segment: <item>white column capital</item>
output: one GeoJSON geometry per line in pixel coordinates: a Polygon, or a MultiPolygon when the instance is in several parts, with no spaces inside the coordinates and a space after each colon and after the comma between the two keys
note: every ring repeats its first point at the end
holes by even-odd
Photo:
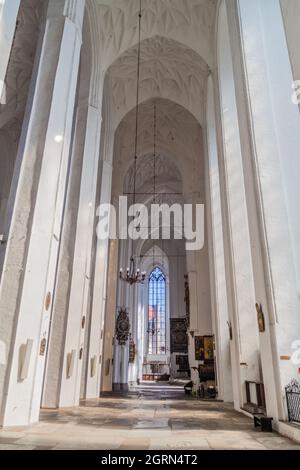
{"type": "Polygon", "coordinates": [[[66,18],[72,22],[78,29],[81,32],[83,24],[84,13],[85,9],[85,0],[49,0],[47,15],[47,19],[53,19],[66,18]]]}

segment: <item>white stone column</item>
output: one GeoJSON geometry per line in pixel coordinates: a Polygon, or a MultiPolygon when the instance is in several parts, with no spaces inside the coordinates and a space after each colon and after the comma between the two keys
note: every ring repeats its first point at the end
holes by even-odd
{"type": "Polygon", "coordinates": [[[228,282],[230,300],[229,301],[229,314],[232,327],[234,344],[232,348],[234,352],[234,362],[232,366],[234,377],[234,393],[235,405],[238,409],[246,402],[245,380],[260,381],[259,337],[255,306],[256,298],[255,294],[249,222],[244,173],[237,107],[233,65],[226,6],[227,2],[222,2],[220,10],[219,32],[218,43],[218,57],[219,97],[220,113],[216,113],[218,134],[222,136],[222,147],[219,153],[220,183],[222,188],[221,198],[223,206],[224,242],[226,252],[227,274],[230,278],[228,282]]]}
{"type": "Polygon", "coordinates": [[[233,396],[232,383],[231,357],[232,351],[228,325],[230,320],[228,309],[228,304],[225,267],[224,232],[222,219],[220,185],[217,141],[215,115],[214,90],[212,77],[208,77],[207,96],[207,104],[206,108],[207,116],[207,160],[206,168],[207,188],[207,200],[206,204],[207,210],[210,214],[208,229],[208,241],[210,248],[210,262],[212,301],[212,319],[215,338],[216,350],[216,363],[218,383],[218,397],[226,401],[232,401],[233,396]]]}
{"type": "MultiPolygon", "coordinates": [[[[113,389],[114,391],[118,391],[120,386],[120,372],[121,356],[122,352],[121,347],[114,342],[117,340],[114,340],[113,351],[113,368],[111,376],[112,376],[112,384],[110,383],[107,391],[111,391],[113,389]]],[[[115,326],[115,321],[114,324],[115,326]]]]}
{"type": "MultiPolygon", "coordinates": [[[[95,213],[97,180],[100,148],[101,116],[100,105],[94,106],[90,104],[87,111],[87,119],[83,162],[80,186],[79,207],[78,212],[72,274],[65,343],[64,358],[61,380],[61,385],[59,406],[75,406],[79,404],[82,367],[83,362],[79,357],[79,351],[85,347],[84,342],[87,313],[88,298],[90,285],[92,241],[95,236],[94,229],[94,219],[95,213]],[[72,350],[76,351],[75,367],[71,377],[67,373],[68,363],[67,359],[72,350]]],[[[94,376],[94,356],[91,356],[88,374],[94,376]]],[[[101,334],[98,326],[97,333],[101,334]]],[[[91,327],[93,332],[93,323],[91,327]]]]}
{"type": "Polygon", "coordinates": [[[250,2],[239,0],[238,6],[247,91],[249,99],[249,117],[252,128],[251,134],[256,188],[259,195],[259,210],[261,214],[261,228],[264,232],[263,241],[263,254],[268,280],[268,305],[263,305],[267,327],[261,343],[269,353],[268,361],[272,361],[273,378],[266,374],[266,381],[274,380],[277,404],[272,407],[275,417],[283,419],[287,416],[284,407],[284,388],[293,377],[299,379],[298,366],[289,359],[293,353],[292,342],[300,338],[300,323],[299,319],[300,303],[299,299],[300,231],[300,165],[299,161],[300,145],[300,118],[298,106],[292,103],[291,96],[293,76],[288,51],[279,0],[254,0],[250,2]],[[268,340],[272,346],[266,348],[268,340]]]}
{"type": "Polygon", "coordinates": [[[85,4],[85,0],[67,1],[50,0],[30,119],[26,139],[18,189],[7,248],[0,294],[0,315],[5,318],[5,327],[1,332],[4,336],[8,351],[7,370],[2,422],[5,426],[14,425],[24,425],[38,421],[51,308],[49,304],[50,296],[53,292],[62,218],[66,180],[70,151],[70,146],[81,43],[81,32],[85,4]],[[16,326],[13,334],[13,320],[16,326]]]}
{"type": "MultiPolygon", "coordinates": [[[[90,324],[90,330],[87,348],[88,359],[88,365],[95,361],[95,369],[92,374],[88,369],[86,380],[86,398],[94,398],[99,397],[101,386],[102,364],[104,368],[103,373],[105,375],[108,370],[110,375],[112,366],[111,362],[112,358],[112,353],[109,358],[110,363],[105,363],[107,358],[104,353],[104,343],[105,335],[114,335],[110,330],[107,334],[105,328],[106,309],[108,284],[107,283],[109,270],[114,269],[108,265],[110,253],[114,245],[110,243],[109,239],[102,240],[97,237],[93,279],[93,285],[91,286],[92,300],[90,324]]],[[[114,130],[112,126],[112,117],[110,111],[110,99],[104,92],[103,109],[103,123],[101,133],[100,188],[100,194],[98,204],[110,204],[112,199],[111,192],[112,185],[114,137],[114,130]]],[[[112,342],[112,336],[109,341],[112,342]]]]}
{"type": "Polygon", "coordinates": [[[129,347],[129,339],[128,339],[125,345],[120,346],[120,350],[121,350],[120,354],[121,358],[120,363],[120,390],[123,391],[127,391],[128,389],[128,375],[129,347]]]}
{"type": "Polygon", "coordinates": [[[20,5],[20,0],[1,0],[0,3],[0,103],[3,104],[5,103],[5,79],[14,36],[16,25],[17,18],[20,5]]]}
{"type": "MultiPolygon", "coordinates": [[[[42,406],[47,408],[58,407],[60,394],[62,367],[67,323],[70,294],[74,262],[73,264],[77,231],[77,227],[83,164],[83,160],[86,132],[86,128],[88,109],[88,97],[86,103],[81,96],[82,76],[82,72],[80,75],[80,83],[77,100],[78,105],[74,127],[74,132],[72,142],[72,151],[68,181],[67,191],[63,219],[63,225],[61,235],[54,296],[52,304],[51,323],[51,328],[48,348],[43,390],[42,406]]],[[[85,277],[83,272],[81,277],[85,277]]]]}
{"type": "MultiPolygon", "coordinates": [[[[115,336],[114,345],[114,357],[113,380],[113,384],[114,390],[126,390],[128,387],[128,369],[129,347],[129,338],[125,345],[120,345],[116,337],[115,336]]],[[[117,304],[115,314],[114,331],[116,327],[116,321],[118,314],[118,307],[126,307],[129,313],[130,323],[132,323],[133,295],[134,286],[130,286],[125,281],[119,281],[117,284],[117,304]]],[[[129,239],[120,241],[120,249],[119,262],[124,271],[124,273],[130,262],[131,250],[131,241],[129,239]]]]}
{"type": "MultiPolygon", "coordinates": [[[[88,372],[86,386],[86,398],[94,398],[99,396],[101,383],[101,370],[102,352],[104,337],[104,327],[106,300],[106,296],[108,269],[109,245],[109,239],[105,240],[98,239],[97,241],[95,265],[94,270],[94,285],[92,286],[93,292],[90,331],[90,335],[88,347],[88,359],[90,362],[96,357],[97,364],[96,373],[93,375],[88,372]]],[[[106,204],[111,202],[112,167],[110,162],[102,161],[102,168],[100,204],[106,204]]]]}
{"type": "Polygon", "coordinates": [[[139,324],[138,326],[139,318],[138,319],[139,312],[140,290],[139,288],[140,284],[133,287],[133,297],[132,304],[129,309],[130,317],[131,318],[130,323],[131,329],[130,327],[131,338],[135,345],[136,354],[134,361],[128,364],[128,383],[131,385],[136,385],[137,379],[139,375],[139,370],[137,350],[138,346],[138,330],[139,324]]]}
{"type": "Polygon", "coordinates": [[[112,389],[112,377],[115,369],[115,365],[119,360],[118,356],[114,356],[114,348],[113,343],[115,332],[115,325],[117,305],[116,306],[117,294],[118,272],[118,240],[111,240],[109,250],[109,265],[107,279],[107,289],[105,307],[104,339],[102,345],[101,343],[103,354],[103,366],[99,373],[102,373],[101,382],[101,392],[110,392],[112,389]]]}
{"type": "MultiPolygon", "coordinates": [[[[135,363],[129,363],[129,348],[130,336],[124,347],[122,347],[122,361],[121,368],[122,372],[121,381],[121,387],[123,390],[127,390],[130,383],[136,381],[136,370],[135,363]]],[[[137,312],[137,295],[138,285],[136,284],[130,286],[123,283],[126,290],[127,298],[128,299],[126,304],[128,309],[130,324],[130,334],[134,340],[136,336],[137,312]]],[[[137,246],[135,246],[135,254],[137,263],[136,267],[139,267],[138,259],[137,252],[138,254],[137,246]]],[[[124,269],[126,267],[123,265],[124,269]]]]}
{"type": "Polygon", "coordinates": [[[201,330],[199,323],[201,317],[200,310],[200,302],[199,293],[197,285],[198,277],[197,271],[196,260],[196,253],[191,251],[186,253],[187,271],[189,286],[190,308],[190,325],[188,331],[188,347],[189,365],[191,369],[191,380],[195,383],[196,389],[199,383],[199,379],[198,372],[191,368],[199,366],[195,358],[194,335],[200,335],[209,334],[208,331],[201,330]]]}
{"type": "Polygon", "coordinates": [[[138,374],[137,376],[140,381],[142,381],[143,371],[143,364],[147,349],[146,320],[146,311],[145,313],[146,305],[145,293],[147,290],[147,282],[143,285],[139,284],[138,291],[137,322],[136,350],[138,369],[138,374]]]}
{"type": "MultiPolygon", "coordinates": [[[[211,335],[212,333],[211,309],[210,288],[209,280],[210,280],[208,256],[208,250],[206,217],[205,215],[204,228],[205,232],[204,241],[204,247],[200,250],[186,250],[186,262],[189,285],[190,305],[190,324],[188,336],[189,342],[188,350],[189,356],[189,363],[190,367],[197,367],[199,363],[195,359],[194,336],[211,335]]],[[[204,196],[195,193],[184,195],[185,203],[196,204],[203,204],[204,196]]],[[[196,388],[199,382],[198,372],[191,368],[191,376],[196,388]]]]}

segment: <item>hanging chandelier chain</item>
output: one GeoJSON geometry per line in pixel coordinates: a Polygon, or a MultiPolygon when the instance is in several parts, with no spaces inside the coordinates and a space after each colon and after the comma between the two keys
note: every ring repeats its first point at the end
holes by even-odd
{"type": "MultiPolygon", "coordinates": [[[[134,152],[134,168],[133,191],[133,204],[137,203],[136,202],[136,178],[137,170],[138,148],[139,117],[139,102],[140,80],[141,51],[141,31],[142,9],[142,0],[140,0],[139,7],[138,34],[137,66],[137,78],[136,101],[135,131],[134,152]]],[[[145,279],[146,274],[145,272],[141,273],[139,269],[136,270],[135,264],[134,251],[134,240],[132,236],[131,243],[131,251],[130,264],[126,271],[126,274],[123,274],[123,270],[121,267],[119,275],[120,279],[125,281],[132,285],[138,283],[143,283],[145,279]]]]}
{"type": "Polygon", "coordinates": [[[142,0],[140,0],[139,16],[138,27],[138,41],[137,74],[137,78],[136,101],[136,105],[135,128],[135,136],[134,159],[134,184],[133,199],[133,203],[135,203],[136,195],[136,175],[137,169],[138,147],[138,142],[139,120],[138,122],[139,116],[139,103],[140,81],[140,76],[141,54],[141,31],[142,9],[142,0]]]}
{"type": "Polygon", "coordinates": [[[153,198],[154,204],[156,201],[156,147],[157,127],[157,120],[156,101],[154,101],[154,144],[153,163],[153,198]]]}
{"type": "MultiPolygon", "coordinates": [[[[136,106],[135,127],[135,131],[134,154],[134,169],[133,192],[133,204],[137,203],[136,202],[136,180],[137,170],[138,148],[138,143],[139,121],[139,103],[140,81],[140,77],[141,55],[141,32],[142,10],[142,0],[140,0],[138,26],[138,39],[137,62],[137,78],[136,101],[136,106]]],[[[131,244],[131,258],[134,258],[134,241],[132,237],[131,244]]]]}
{"type": "MultiPolygon", "coordinates": [[[[156,201],[156,149],[157,125],[157,121],[156,123],[157,117],[156,102],[154,99],[154,105],[153,116],[154,120],[153,125],[153,147],[154,145],[153,154],[153,202],[155,205],[156,201]]],[[[155,265],[155,245],[153,241],[153,268],[155,265]]]]}

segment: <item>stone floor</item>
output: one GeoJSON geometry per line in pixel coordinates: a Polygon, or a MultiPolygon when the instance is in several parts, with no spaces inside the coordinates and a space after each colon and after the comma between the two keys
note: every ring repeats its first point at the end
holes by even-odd
{"type": "Polygon", "coordinates": [[[125,395],[114,395],[95,400],[85,401],[80,407],[61,410],[42,410],[41,421],[36,425],[25,428],[11,428],[0,431],[0,450],[11,449],[93,449],[103,450],[122,449],[144,450],[175,449],[179,450],[192,449],[255,449],[259,450],[274,449],[291,449],[300,450],[300,446],[276,433],[263,433],[254,429],[251,419],[233,410],[231,406],[220,402],[199,401],[185,396],[182,387],[166,385],[149,384],[141,386],[125,395]]]}

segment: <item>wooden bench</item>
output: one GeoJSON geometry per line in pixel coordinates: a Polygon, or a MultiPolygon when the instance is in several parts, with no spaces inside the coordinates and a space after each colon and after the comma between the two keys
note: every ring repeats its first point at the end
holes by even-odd
{"type": "Polygon", "coordinates": [[[272,432],[272,422],[273,418],[264,416],[265,415],[254,415],[254,427],[261,427],[261,431],[264,432],[272,432]]]}

